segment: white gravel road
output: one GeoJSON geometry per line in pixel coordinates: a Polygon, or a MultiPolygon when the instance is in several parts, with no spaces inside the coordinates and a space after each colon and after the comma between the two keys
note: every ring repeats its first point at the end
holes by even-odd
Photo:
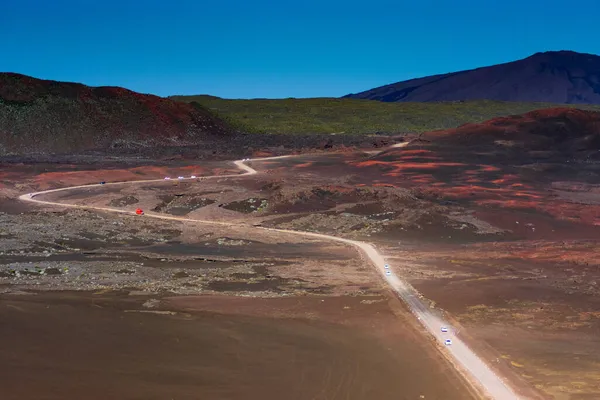
{"type": "MultiPolygon", "coordinates": [[[[520,398],[499,376],[495,374],[483,360],[479,357],[462,341],[455,334],[451,326],[439,317],[422,301],[414,288],[394,273],[393,268],[385,269],[386,261],[373,245],[365,242],[351,240],[323,234],[263,227],[247,226],[251,229],[258,229],[340,242],[353,246],[366,256],[389,285],[405,303],[426,329],[432,335],[442,344],[448,339],[452,339],[452,345],[445,345],[445,350],[459,368],[468,375],[471,379],[488,398],[500,400],[511,400],[520,398]],[[444,326],[449,328],[447,333],[440,330],[444,326]],[[385,271],[391,271],[388,276],[385,271]]],[[[22,195],[18,198],[23,201],[56,206],[87,209],[101,211],[135,215],[136,212],[114,208],[67,204],[41,200],[43,195],[61,191],[102,186],[101,184],[92,184],[49,190],[22,195]]],[[[243,174],[227,175],[193,178],[203,180],[208,179],[217,179],[258,174],[256,170],[246,164],[245,161],[259,161],[290,157],[293,156],[280,156],[263,158],[239,160],[233,163],[244,172],[243,174]]],[[[220,221],[200,220],[154,213],[145,213],[145,217],[224,226],[240,225],[220,221]]],[[[104,185],[118,185],[163,182],[163,179],[123,182],[108,182],[104,185]]]]}

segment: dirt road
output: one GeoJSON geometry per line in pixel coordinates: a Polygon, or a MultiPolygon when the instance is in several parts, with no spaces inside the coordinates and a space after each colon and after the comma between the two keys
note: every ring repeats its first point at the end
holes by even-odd
{"type": "MultiPolygon", "coordinates": [[[[453,330],[445,321],[432,312],[420,298],[412,286],[393,273],[391,269],[385,267],[386,263],[384,258],[372,244],[323,234],[263,227],[255,227],[248,225],[248,229],[261,229],[285,234],[298,235],[339,242],[353,246],[368,258],[381,274],[389,285],[408,306],[412,312],[429,332],[443,344],[446,339],[452,339],[452,344],[445,347],[447,353],[453,360],[458,367],[487,397],[498,400],[519,399],[520,397],[493,372],[467,345],[454,335],[453,330]],[[448,332],[440,331],[443,326],[448,327],[448,332]]],[[[123,210],[115,208],[68,204],[39,200],[40,196],[61,191],[102,186],[101,184],[93,184],[42,191],[19,196],[20,200],[34,203],[65,207],[86,209],[135,215],[134,211],[123,210]]],[[[274,157],[240,160],[233,163],[245,173],[230,175],[221,175],[197,178],[184,178],[184,180],[195,180],[216,179],[254,175],[259,172],[244,163],[248,161],[260,161],[291,156],[274,157]]],[[[213,225],[228,226],[234,225],[229,222],[202,220],[146,212],[145,217],[213,225]]],[[[161,179],[121,182],[105,183],[105,185],[118,185],[163,182],[161,179]]],[[[239,223],[234,224],[239,227],[239,223]]]]}

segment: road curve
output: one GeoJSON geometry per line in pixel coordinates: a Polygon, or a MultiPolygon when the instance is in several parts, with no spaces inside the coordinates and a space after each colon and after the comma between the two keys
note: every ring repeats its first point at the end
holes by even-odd
{"type": "MultiPolygon", "coordinates": [[[[454,362],[489,399],[508,400],[520,399],[511,388],[507,385],[462,341],[454,335],[453,330],[448,323],[433,313],[427,305],[422,301],[414,288],[408,283],[385,267],[386,263],[384,258],[372,244],[323,234],[265,227],[253,226],[252,228],[261,230],[302,236],[338,242],[353,246],[368,258],[390,286],[405,303],[426,329],[432,335],[443,344],[446,339],[452,339],[452,344],[445,347],[446,352],[454,362]],[[445,333],[440,330],[444,325],[450,331],[445,333]],[[386,271],[392,272],[387,276],[386,271]]],[[[123,210],[114,208],[89,206],[46,201],[37,199],[38,196],[63,191],[109,185],[117,185],[164,182],[164,178],[163,179],[142,180],[83,185],[49,190],[20,195],[19,200],[41,204],[135,215],[134,211],[123,210]]],[[[180,180],[201,180],[227,178],[258,174],[256,170],[245,164],[245,161],[259,161],[285,158],[293,156],[278,156],[234,161],[235,165],[245,173],[239,174],[221,175],[193,178],[185,178],[180,180]]],[[[210,225],[230,226],[239,225],[239,223],[194,219],[153,213],[145,213],[146,217],[168,220],[199,223],[210,225]]]]}

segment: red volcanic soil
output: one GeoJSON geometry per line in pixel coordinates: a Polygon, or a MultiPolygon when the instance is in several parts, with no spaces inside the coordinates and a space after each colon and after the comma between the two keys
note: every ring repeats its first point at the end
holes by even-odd
{"type": "Polygon", "coordinates": [[[253,158],[259,158],[268,157],[272,157],[273,155],[273,153],[265,151],[255,151],[252,155],[253,158]]]}
{"type": "Polygon", "coordinates": [[[172,184],[178,186],[179,182],[176,178],[180,176],[189,177],[193,175],[199,177],[209,175],[227,175],[240,173],[239,169],[232,165],[216,162],[205,162],[202,166],[196,165],[152,165],[130,166],[123,165],[115,166],[60,164],[62,165],[47,164],[23,165],[0,164],[0,188],[14,188],[19,187],[20,191],[29,190],[45,190],[63,187],[92,184],[103,181],[108,182],[117,182],[143,180],[161,179],[167,176],[173,178],[172,184]]]}
{"type": "Polygon", "coordinates": [[[454,129],[427,133],[404,148],[394,148],[365,160],[349,160],[346,165],[355,168],[359,183],[396,186],[411,189],[421,198],[445,202],[486,210],[517,210],[537,213],[561,220],[600,226],[600,197],[598,193],[600,182],[600,113],[566,108],[555,108],[531,112],[524,115],[493,119],[482,124],[470,124],[454,129]]]}
{"type": "Polygon", "coordinates": [[[357,147],[378,148],[397,141],[386,136],[375,137],[360,135],[246,135],[230,126],[198,103],[187,103],[140,93],[117,87],[90,87],[76,83],[49,81],[12,73],[0,73],[0,156],[9,155],[73,154],[91,150],[116,154],[142,153],[152,158],[160,154],[184,155],[188,159],[230,159],[252,155],[256,157],[312,151],[351,151],[357,147]]]}
{"type": "Polygon", "coordinates": [[[42,80],[14,73],[0,73],[0,124],[0,143],[5,149],[15,152],[69,151],[110,147],[116,148],[133,146],[142,147],[161,145],[177,146],[201,143],[208,138],[214,139],[231,135],[232,131],[225,123],[195,103],[186,104],[151,95],[142,94],[118,87],[88,87],[83,84],[42,80]]]}
{"type": "Polygon", "coordinates": [[[432,132],[424,134],[421,138],[444,144],[467,145],[487,144],[494,143],[507,146],[525,146],[527,150],[550,150],[573,151],[600,150],[600,113],[569,108],[552,108],[548,109],[538,110],[521,115],[495,118],[483,123],[469,124],[453,129],[432,132]],[[497,143],[497,141],[510,141],[507,143],[497,143]]]}

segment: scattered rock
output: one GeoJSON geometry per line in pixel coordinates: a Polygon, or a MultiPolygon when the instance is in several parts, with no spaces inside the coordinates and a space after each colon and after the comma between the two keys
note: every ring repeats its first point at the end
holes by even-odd
{"type": "Polygon", "coordinates": [[[155,308],[159,306],[160,302],[160,300],[156,299],[150,299],[148,300],[142,304],[143,307],[148,308],[155,308]]]}

